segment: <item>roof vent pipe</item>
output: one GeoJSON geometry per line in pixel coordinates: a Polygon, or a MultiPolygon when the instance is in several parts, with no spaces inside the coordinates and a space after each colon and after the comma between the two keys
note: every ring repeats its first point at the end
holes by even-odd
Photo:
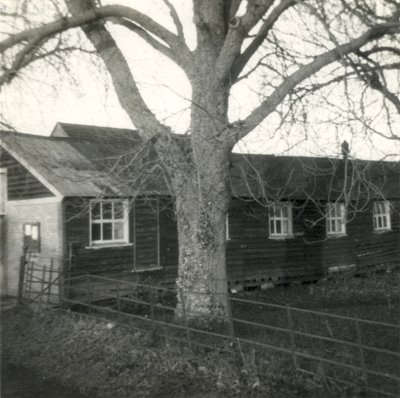
{"type": "Polygon", "coordinates": [[[344,140],[341,145],[341,151],[343,159],[347,159],[350,153],[350,149],[349,144],[346,140],[344,140]]]}
{"type": "Polygon", "coordinates": [[[0,168],[0,216],[5,216],[6,214],[7,194],[7,169],[5,168],[0,168]]]}

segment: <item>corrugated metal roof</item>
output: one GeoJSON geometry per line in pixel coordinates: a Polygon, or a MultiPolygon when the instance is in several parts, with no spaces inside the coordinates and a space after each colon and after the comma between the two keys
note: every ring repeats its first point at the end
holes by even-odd
{"type": "MultiPolygon", "coordinates": [[[[58,123],[51,137],[2,132],[0,136],[5,144],[22,158],[64,196],[133,195],[139,193],[169,194],[168,190],[163,178],[163,173],[156,154],[149,144],[143,143],[136,130],[58,123]]],[[[389,162],[367,161],[351,159],[347,163],[342,159],[263,155],[231,154],[231,188],[234,195],[241,197],[257,197],[306,199],[311,197],[315,200],[335,200],[341,194],[345,183],[348,188],[353,187],[352,194],[375,196],[382,194],[389,198],[400,198],[400,162],[389,162]]]]}
{"type": "Polygon", "coordinates": [[[323,200],[337,200],[345,190],[350,198],[375,197],[400,198],[400,162],[371,161],[352,159],[347,160],[331,158],[279,156],[267,155],[246,155],[234,154],[231,171],[231,184],[233,193],[237,196],[280,198],[285,198],[323,200]]]}
{"type": "Polygon", "coordinates": [[[7,148],[14,154],[23,159],[28,165],[42,176],[50,184],[64,196],[96,196],[104,194],[113,195],[129,194],[123,185],[121,186],[107,167],[107,160],[104,156],[101,163],[100,156],[96,162],[90,159],[76,148],[80,146],[85,147],[85,151],[89,153],[88,146],[92,147],[93,153],[100,152],[106,154],[106,150],[100,151],[101,144],[87,142],[83,144],[72,139],[49,137],[15,133],[6,133],[2,132],[0,138],[7,148]]]}

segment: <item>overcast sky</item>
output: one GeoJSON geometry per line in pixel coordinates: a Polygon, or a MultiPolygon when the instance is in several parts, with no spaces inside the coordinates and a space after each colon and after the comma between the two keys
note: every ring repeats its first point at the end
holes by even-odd
{"type": "MultiPolygon", "coordinates": [[[[19,131],[26,133],[48,135],[58,121],[72,123],[134,128],[126,114],[121,108],[111,86],[110,80],[107,74],[99,65],[89,61],[85,55],[77,54],[68,57],[68,66],[74,79],[68,78],[66,72],[57,73],[50,68],[45,68],[38,63],[26,69],[20,78],[15,80],[0,93],[0,105],[3,116],[19,131]]],[[[187,132],[190,86],[183,73],[168,60],[158,54],[138,38],[120,28],[113,28],[113,32],[129,63],[134,67],[133,71],[145,98],[159,117],[179,133],[187,132]]],[[[276,134],[275,130],[278,120],[271,116],[236,149],[254,152],[282,154],[327,156],[337,156],[339,152],[339,143],[345,139],[350,142],[353,156],[379,159],[387,154],[400,153],[400,143],[377,138],[365,137],[361,126],[357,132],[336,126],[310,127],[308,133],[300,126],[294,125],[289,136],[276,134]]],[[[257,102],[258,96],[255,92],[255,86],[246,83],[233,90],[231,100],[231,119],[244,117],[257,102]]],[[[135,7],[173,29],[168,13],[160,1],[131,1],[117,1],[135,7]]],[[[186,29],[186,36],[191,47],[195,47],[195,36],[191,27],[191,10],[189,1],[175,0],[186,29]]],[[[6,5],[13,3],[9,0],[6,5]]]]}

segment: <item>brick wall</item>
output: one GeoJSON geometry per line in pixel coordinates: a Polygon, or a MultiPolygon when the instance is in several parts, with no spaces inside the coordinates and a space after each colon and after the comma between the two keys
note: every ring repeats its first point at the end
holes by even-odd
{"type": "Polygon", "coordinates": [[[7,295],[16,296],[18,291],[18,287],[20,263],[20,258],[23,253],[23,227],[25,223],[40,223],[40,252],[35,255],[37,262],[43,265],[50,264],[52,258],[56,269],[60,266],[63,255],[63,247],[62,204],[60,199],[52,198],[37,199],[16,201],[9,201],[7,205],[6,225],[4,229],[6,237],[2,237],[5,241],[5,265],[2,275],[3,280],[1,284],[3,288],[2,294],[7,295]]]}

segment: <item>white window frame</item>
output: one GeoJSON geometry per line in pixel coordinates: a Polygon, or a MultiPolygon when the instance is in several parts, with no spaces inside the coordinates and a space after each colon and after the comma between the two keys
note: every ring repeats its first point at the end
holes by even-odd
{"type": "Polygon", "coordinates": [[[269,229],[269,237],[272,239],[282,239],[289,238],[293,237],[293,225],[292,208],[292,204],[287,202],[278,202],[271,205],[268,210],[269,214],[268,213],[269,229]],[[282,210],[284,207],[287,208],[287,218],[282,214],[282,210]],[[286,221],[288,228],[287,232],[283,232],[283,225],[286,221]],[[277,227],[278,222],[280,222],[281,228],[281,232],[276,232],[278,228],[277,227]],[[274,216],[278,209],[280,210],[280,215],[274,216]]]}
{"type": "Polygon", "coordinates": [[[391,230],[391,222],[390,205],[390,201],[374,201],[373,206],[373,223],[375,232],[383,232],[391,230]]]}
{"type": "Polygon", "coordinates": [[[326,206],[326,231],[328,237],[337,236],[342,236],[346,235],[346,211],[345,207],[343,203],[328,203],[326,206]],[[332,215],[332,210],[335,209],[335,213],[336,214],[332,215]],[[334,226],[334,228],[331,227],[334,226]]]}
{"type": "MultiPolygon", "coordinates": [[[[89,228],[90,242],[90,246],[101,246],[112,245],[125,244],[129,243],[129,211],[128,200],[118,199],[104,199],[100,200],[90,200],[90,208],[89,212],[90,216],[89,228]],[[102,225],[106,223],[112,223],[112,239],[103,239],[93,240],[92,233],[92,224],[100,224],[102,225]],[[114,238],[115,229],[114,228],[114,224],[123,222],[123,238],[119,239],[114,238]],[[107,219],[103,219],[103,204],[109,204],[112,203],[112,214],[111,218],[107,219]],[[114,203],[120,203],[123,207],[123,218],[115,218],[114,211],[114,203]],[[100,204],[100,219],[92,219],[92,212],[93,206],[99,204],[100,204]]],[[[103,233],[103,229],[101,227],[101,237],[103,233]]]]}

